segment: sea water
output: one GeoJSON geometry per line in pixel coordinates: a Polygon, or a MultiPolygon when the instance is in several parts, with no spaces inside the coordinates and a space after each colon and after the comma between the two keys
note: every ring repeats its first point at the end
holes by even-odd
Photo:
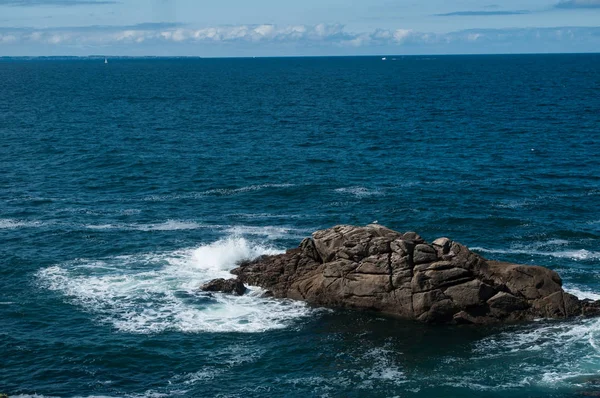
{"type": "Polygon", "coordinates": [[[566,290],[582,298],[600,299],[600,55],[563,55],[400,57],[382,63],[381,57],[236,59],[114,59],[107,65],[100,59],[0,59],[0,392],[22,397],[435,397],[574,397],[600,389],[600,320],[580,319],[490,327],[429,326],[372,314],[312,307],[300,302],[264,298],[256,286],[240,297],[200,292],[197,287],[214,278],[227,276],[239,261],[295,247],[313,231],[342,223],[359,225],[375,222],[400,231],[415,230],[428,240],[447,235],[488,258],[550,267],[562,276],[566,290]]]}

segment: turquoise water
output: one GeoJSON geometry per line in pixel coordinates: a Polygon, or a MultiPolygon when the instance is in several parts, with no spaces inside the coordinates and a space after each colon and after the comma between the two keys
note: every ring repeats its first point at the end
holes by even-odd
{"type": "Polygon", "coordinates": [[[400,231],[415,230],[428,240],[447,235],[489,258],[548,266],[561,274],[567,290],[581,297],[600,298],[600,55],[527,55],[519,56],[471,56],[375,58],[199,59],[113,59],[106,65],[95,59],[0,59],[0,392],[23,397],[264,397],[393,397],[573,397],[596,390],[600,373],[600,321],[592,319],[486,328],[434,327],[367,314],[308,307],[302,303],[261,298],[258,287],[242,298],[202,293],[196,288],[209,279],[226,275],[240,260],[293,247],[314,230],[341,223],[364,224],[374,221],[400,231]]]}

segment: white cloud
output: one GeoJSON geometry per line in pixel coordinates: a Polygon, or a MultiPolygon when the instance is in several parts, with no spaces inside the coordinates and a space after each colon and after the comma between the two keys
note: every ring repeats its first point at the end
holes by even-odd
{"type": "Polygon", "coordinates": [[[75,28],[58,28],[40,29],[18,28],[0,28],[0,45],[16,45],[41,44],[58,46],[63,45],[84,45],[88,47],[99,46],[134,46],[140,43],[149,43],[165,47],[170,43],[175,44],[185,43],[189,45],[201,44],[214,45],[221,43],[236,43],[247,46],[268,46],[274,44],[285,44],[297,47],[301,46],[338,48],[342,47],[359,48],[391,48],[436,46],[442,48],[449,45],[462,44],[476,46],[498,43],[507,44],[525,42],[541,42],[574,41],[596,43],[600,42],[600,27],[571,27],[508,29],[473,29],[442,34],[418,32],[407,29],[378,29],[366,32],[351,32],[340,24],[294,25],[279,26],[270,24],[222,26],[195,28],[166,23],[164,24],[144,24],[129,26],[94,26],[75,28]]]}
{"type": "Polygon", "coordinates": [[[60,44],[61,42],[68,41],[69,37],[69,35],[65,34],[53,34],[47,38],[47,42],[50,44],[60,44]]]}
{"type": "Polygon", "coordinates": [[[412,32],[411,30],[399,29],[393,33],[394,42],[395,41],[401,43],[408,39],[412,32]]]}
{"type": "Polygon", "coordinates": [[[272,37],[275,33],[275,27],[272,25],[261,25],[255,28],[254,27],[254,32],[263,37],[272,37]]]}
{"type": "Polygon", "coordinates": [[[137,41],[137,39],[145,39],[145,32],[143,31],[130,30],[126,30],[119,32],[115,33],[112,37],[107,37],[108,41],[114,38],[114,40],[119,41],[137,41]]]}
{"type": "Polygon", "coordinates": [[[13,35],[1,35],[0,33],[0,43],[12,43],[17,41],[17,37],[13,35]]]}

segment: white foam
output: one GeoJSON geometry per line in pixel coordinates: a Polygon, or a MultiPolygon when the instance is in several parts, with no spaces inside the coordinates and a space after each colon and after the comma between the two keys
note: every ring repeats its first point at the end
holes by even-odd
{"type": "Polygon", "coordinates": [[[20,394],[18,395],[12,395],[9,397],[14,398],[58,398],[60,397],[53,396],[49,396],[37,394],[20,394]]]}
{"type": "Polygon", "coordinates": [[[168,221],[161,223],[142,225],[135,226],[137,230],[148,231],[164,231],[185,230],[196,229],[204,227],[196,222],[182,221],[172,220],[168,220],[168,221]]]}
{"type": "Polygon", "coordinates": [[[404,373],[396,362],[394,357],[397,353],[392,350],[380,347],[368,350],[364,355],[364,358],[372,362],[373,366],[366,371],[365,376],[369,383],[376,381],[386,381],[397,385],[406,383],[407,381],[404,373]]]}
{"type": "Polygon", "coordinates": [[[570,242],[568,240],[560,239],[552,239],[546,242],[545,241],[545,245],[568,245],[570,242]]]}
{"type": "Polygon", "coordinates": [[[364,187],[357,186],[355,187],[347,187],[335,189],[335,192],[352,195],[358,198],[368,197],[375,195],[380,195],[383,193],[375,189],[374,191],[364,187]]]}
{"type": "MultiPolygon", "coordinates": [[[[493,249],[481,247],[471,247],[471,250],[480,252],[498,254],[514,254],[536,256],[543,256],[568,259],[581,261],[582,260],[600,260],[600,252],[594,251],[590,251],[585,249],[573,250],[549,251],[540,250],[533,248],[529,249],[525,248],[503,249],[493,249]]],[[[564,246],[564,243],[560,244],[564,246]]]]}
{"type": "Polygon", "coordinates": [[[465,377],[458,378],[454,377],[449,377],[440,384],[452,387],[465,388],[478,391],[498,391],[523,388],[530,385],[529,378],[526,378],[519,381],[513,382],[494,383],[493,385],[487,385],[476,381],[481,378],[478,376],[470,377],[466,374],[465,377]]]}
{"type": "Polygon", "coordinates": [[[161,223],[137,224],[93,224],[85,225],[85,228],[95,230],[144,231],[144,232],[159,231],[174,231],[181,230],[210,229],[221,230],[231,235],[240,236],[256,236],[265,237],[271,240],[285,237],[300,238],[310,235],[310,230],[281,226],[258,226],[236,225],[216,225],[202,224],[192,221],[169,220],[161,223]]]}
{"type": "Polygon", "coordinates": [[[203,293],[198,291],[199,286],[212,279],[233,277],[228,271],[236,266],[237,262],[264,254],[275,254],[281,251],[262,245],[254,244],[246,239],[231,237],[195,249],[166,253],[114,257],[101,261],[80,260],[43,269],[36,274],[44,287],[62,293],[65,298],[86,310],[97,314],[100,320],[111,324],[120,331],[134,333],[156,333],[168,330],[187,332],[256,332],[287,327],[293,320],[307,315],[312,311],[302,302],[261,298],[262,292],[260,288],[250,288],[248,293],[242,296],[203,293]]]}
{"type": "Polygon", "coordinates": [[[178,384],[191,385],[199,383],[203,383],[209,380],[213,380],[239,366],[246,366],[255,362],[264,355],[265,350],[254,347],[243,345],[245,344],[235,343],[237,344],[222,348],[217,351],[210,351],[205,359],[209,364],[203,366],[198,370],[194,372],[190,372],[174,376],[170,383],[178,384]]]}
{"type": "Polygon", "coordinates": [[[102,230],[126,230],[149,231],[165,231],[188,230],[204,228],[207,226],[194,222],[190,221],[168,220],[161,223],[139,224],[111,224],[89,225],[84,226],[89,229],[102,230]]]}
{"type": "MultiPolygon", "coordinates": [[[[142,393],[127,394],[123,394],[118,396],[119,398],[123,397],[132,398],[162,398],[172,396],[179,396],[179,393],[185,393],[185,391],[174,391],[170,393],[161,393],[153,390],[149,390],[142,393]]],[[[61,398],[57,396],[52,396],[37,394],[21,394],[17,395],[10,395],[11,398],[61,398]]],[[[72,398],[118,398],[114,396],[100,395],[93,395],[83,396],[77,395],[72,398]]]]}
{"type": "Polygon", "coordinates": [[[306,218],[310,217],[323,216],[320,214],[303,215],[301,214],[283,214],[261,213],[237,213],[233,214],[230,214],[231,217],[249,219],[271,219],[275,218],[284,219],[295,219],[306,218]]]}
{"type": "Polygon", "coordinates": [[[475,350],[488,355],[503,355],[507,352],[537,351],[546,348],[555,348],[558,343],[563,350],[570,344],[585,342],[589,343],[594,334],[600,330],[600,320],[596,319],[582,321],[569,323],[563,322],[551,322],[542,326],[538,324],[525,327],[521,330],[504,332],[481,341],[475,350]]]}
{"type": "Polygon", "coordinates": [[[562,287],[565,291],[574,295],[580,299],[600,300],[600,292],[596,293],[584,288],[584,289],[577,287],[569,285],[566,285],[562,287]]]}
{"type": "Polygon", "coordinates": [[[0,229],[5,229],[28,228],[32,228],[39,227],[43,225],[43,223],[38,221],[27,221],[11,219],[0,219],[0,229]]]}
{"type": "Polygon", "coordinates": [[[385,344],[381,347],[367,348],[359,344],[356,349],[359,352],[353,352],[350,356],[347,350],[336,355],[341,359],[339,364],[341,368],[334,377],[315,376],[298,378],[287,378],[279,379],[278,383],[290,384],[296,388],[300,386],[304,387],[308,386],[313,388],[315,393],[324,393],[335,390],[336,388],[346,389],[350,386],[356,390],[371,390],[375,388],[382,389],[384,385],[402,386],[406,388],[409,381],[399,365],[397,360],[402,354],[385,344]]]}
{"type": "Polygon", "coordinates": [[[506,200],[502,201],[496,205],[494,206],[499,208],[514,209],[518,209],[520,208],[529,206],[537,202],[536,200],[528,199],[522,199],[518,200],[506,200]]]}
{"type": "Polygon", "coordinates": [[[151,195],[144,198],[145,201],[165,201],[183,199],[200,199],[207,196],[230,196],[249,192],[253,192],[273,188],[286,188],[296,186],[293,184],[281,183],[283,184],[262,184],[246,186],[238,188],[222,188],[212,189],[200,192],[193,192],[182,194],[151,195]]]}
{"type": "Polygon", "coordinates": [[[600,252],[585,250],[587,249],[581,249],[579,250],[564,251],[551,253],[553,257],[573,259],[576,260],[596,260],[600,259],[600,252]]]}
{"type": "Polygon", "coordinates": [[[539,195],[527,198],[502,200],[494,206],[500,208],[518,209],[518,208],[535,206],[540,204],[549,203],[560,201],[564,201],[565,199],[586,197],[591,196],[596,196],[600,194],[600,190],[596,189],[592,189],[584,192],[569,193],[546,195],[539,195]]]}
{"type": "Polygon", "coordinates": [[[85,228],[97,230],[106,230],[121,229],[123,228],[119,228],[119,226],[111,224],[107,224],[93,225],[89,224],[91,225],[85,225],[85,228]]]}
{"type": "Polygon", "coordinates": [[[253,185],[232,189],[214,189],[203,192],[201,195],[212,195],[216,194],[225,196],[237,194],[241,193],[257,191],[266,189],[271,188],[285,188],[294,186],[294,184],[289,184],[285,183],[283,184],[267,184],[253,185]]]}
{"type": "Polygon", "coordinates": [[[183,384],[187,385],[191,385],[195,384],[199,382],[205,382],[214,379],[225,371],[221,369],[217,369],[210,367],[206,367],[196,372],[189,373],[183,376],[183,384]]]}
{"type": "Polygon", "coordinates": [[[277,239],[285,237],[304,237],[310,235],[310,231],[308,230],[288,227],[279,227],[269,226],[261,227],[240,225],[242,226],[232,226],[227,228],[226,232],[230,234],[244,236],[248,235],[253,236],[261,236],[266,237],[269,239],[277,239]]]}
{"type": "Polygon", "coordinates": [[[477,342],[469,359],[475,369],[479,363],[488,368],[482,373],[478,369],[462,375],[460,379],[452,380],[453,384],[462,383],[466,387],[479,390],[511,389],[534,385],[553,388],[573,386],[569,378],[597,373],[600,363],[600,319],[586,319],[567,322],[547,322],[509,327],[507,331],[490,336],[477,342]],[[501,363],[516,362],[521,364],[517,369],[503,368],[501,363]]]}

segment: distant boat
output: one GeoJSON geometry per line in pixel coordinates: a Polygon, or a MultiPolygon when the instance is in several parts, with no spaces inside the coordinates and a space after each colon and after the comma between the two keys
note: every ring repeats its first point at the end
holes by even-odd
{"type": "Polygon", "coordinates": [[[384,57],[383,56],[382,61],[386,61],[387,59],[388,58],[384,57]]]}
{"type": "Polygon", "coordinates": [[[107,58],[105,58],[104,63],[107,64],[108,62],[107,58]]]}

